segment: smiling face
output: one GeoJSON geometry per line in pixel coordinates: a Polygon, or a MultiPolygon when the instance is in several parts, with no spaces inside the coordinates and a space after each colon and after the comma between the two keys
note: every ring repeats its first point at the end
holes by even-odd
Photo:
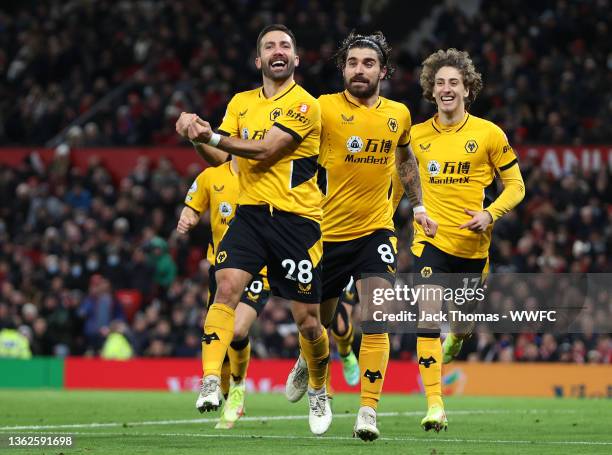
{"type": "Polygon", "coordinates": [[[451,116],[456,113],[465,111],[465,99],[468,95],[469,91],[464,85],[462,76],[458,69],[450,66],[443,66],[436,72],[434,80],[433,95],[439,111],[451,116]]]}
{"type": "Polygon", "coordinates": [[[353,97],[360,99],[364,99],[369,98],[378,92],[380,80],[383,79],[386,73],[386,68],[381,66],[381,62],[377,53],[374,49],[368,48],[351,48],[348,51],[343,73],[345,87],[353,97]]]}
{"type": "Polygon", "coordinates": [[[291,38],[287,33],[276,30],[267,33],[262,37],[259,49],[259,54],[256,59],[256,67],[262,71],[265,77],[275,81],[282,81],[292,76],[294,72],[295,67],[299,65],[299,58],[296,54],[291,38]]]}

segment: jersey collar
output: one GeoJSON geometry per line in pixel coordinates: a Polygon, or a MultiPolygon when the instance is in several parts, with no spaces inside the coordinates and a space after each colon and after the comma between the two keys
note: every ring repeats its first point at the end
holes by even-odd
{"type": "Polygon", "coordinates": [[[274,97],[268,98],[266,98],[263,92],[263,85],[260,89],[258,95],[260,99],[271,101],[276,101],[283,97],[297,86],[297,84],[294,80],[293,84],[291,84],[285,89],[281,92],[277,93],[274,97]]]}
{"type": "Polygon", "coordinates": [[[352,105],[359,108],[368,109],[377,109],[381,106],[383,98],[379,96],[378,99],[377,103],[376,103],[371,107],[367,107],[364,105],[359,103],[348,91],[349,90],[344,90],[342,93],[347,102],[352,105]]]}
{"type": "Polygon", "coordinates": [[[466,112],[464,116],[460,121],[453,125],[445,126],[441,125],[438,121],[438,113],[432,118],[431,123],[433,129],[439,133],[452,133],[460,131],[465,125],[470,117],[469,113],[466,112]]]}

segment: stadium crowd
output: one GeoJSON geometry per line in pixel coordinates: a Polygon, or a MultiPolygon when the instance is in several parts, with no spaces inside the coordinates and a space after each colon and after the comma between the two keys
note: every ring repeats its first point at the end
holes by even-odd
{"type": "MultiPolygon", "coordinates": [[[[69,129],[66,136],[73,146],[162,145],[179,143],[173,125],[181,111],[194,112],[218,125],[231,93],[253,87],[260,78],[253,64],[255,36],[265,23],[278,22],[288,24],[299,40],[301,62],[297,80],[315,95],[339,90],[341,82],[332,59],[334,49],[351,28],[368,29],[383,28],[392,12],[384,10],[369,12],[375,2],[285,2],[275,7],[274,2],[231,0],[225,2],[157,1],[121,1],[99,0],[91,2],[53,0],[48,2],[23,1],[0,9],[0,144],[43,144],[99,102],[94,116],[69,129]]],[[[382,88],[387,97],[407,103],[416,122],[429,117],[432,107],[421,99],[416,69],[425,56],[437,48],[456,47],[469,51],[483,75],[486,88],[472,108],[474,113],[497,122],[516,145],[540,143],[557,144],[604,143],[612,141],[612,96],[607,89],[612,81],[612,55],[610,29],[612,13],[608,0],[569,2],[565,0],[506,0],[502,2],[482,2],[476,15],[468,17],[451,1],[446,3],[433,31],[434,38],[421,43],[415,55],[399,40],[394,41],[398,70],[393,80],[382,88]]]]}
{"type": "MultiPolygon", "coordinates": [[[[129,344],[129,356],[199,356],[202,318],[208,287],[208,264],[204,257],[210,234],[206,215],[189,236],[178,235],[175,229],[183,197],[200,168],[196,164],[183,176],[177,173],[169,159],[161,159],[155,165],[144,155],[128,176],[115,185],[107,169],[94,156],[85,173],[71,165],[70,155],[62,145],[46,167],[34,152],[16,168],[0,166],[0,246],[0,327],[18,329],[29,341],[34,355],[98,354],[111,334],[122,334],[129,344]]],[[[527,192],[523,204],[496,224],[491,258],[493,269],[515,272],[611,272],[609,259],[612,248],[611,174],[604,170],[596,174],[569,174],[560,180],[543,174],[537,166],[525,160],[523,167],[527,192]]],[[[612,362],[612,340],[609,335],[592,335],[586,330],[584,334],[557,336],[551,334],[481,335],[472,338],[462,356],[491,361],[533,361],[612,362]]],[[[272,298],[265,308],[252,334],[254,354],[261,357],[296,357],[298,349],[297,334],[285,302],[272,298]]],[[[398,272],[412,272],[412,258],[409,251],[411,210],[404,199],[395,215],[399,238],[398,272]]],[[[392,355],[397,358],[412,358],[416,339],[412,335],[392,335],[392,355]]]]}
{"type": "MultiPolygon", "coordinates": [[[[100,161],[93,158],[84,174],[71,164],[70,154],[88,146],[175,145],[181,142],[173,127],[181,111],[196,112],[218,124],[231,93],[252,87],[261,78],[253,66],[255,35],[268,22],[286,23],[297,35],[301,58],[298,80],[313,94],[340,90],[341,79],[331,58],[336,45],[353,28],[384,29],[384,22],[368,21],[358,2],[284,2],[284,12],[270,13],[268,2],[233,0],[205,5],[187,1],[54,1],[20,2],[0,11],[0,145],[41,145],[99,102],[95,115],[67,132],[67,145],[58,146],[54,160],[46,167],[34,153],[17,168],[0,167],[0,328],[18,328],[36,355],[98,354],[114,334],[127,341],[129,356],[199,356],[202,316],[208,285],[208,264],[203,258],[210,236],[207,218],[187,237],[176,234],[175,226],[184,195],[201,168],[194,167],[180,176],[166,158],[154,164],[144,155],[129,177],[115,183],[100,161]]],[[[384,87],[385,96],[407,103],[416,122],[431,116],[432,106],[422,100],[415,67],[434,49],[452,46],[470,51],[487,87],[473,107],[473,112],[498,123],[516,145],[540,143],[555,144],[612,143],[612,96],[608,89],[612,81],[611,9],[607,0],[577,2],[508,0],[501,2],[483,2],[476,16],[469,17],[448,1],[434,27],[434,38],[421,44],[417,55],[395,41],[398,72],[384,87]]],[[[531,161],[520,163],[527,187],[524,203],[497,223],[491,251],[492,268],[512,272],[611,272],[612,234],[612,188],[610,172],[568,174],[558,180],[546,175],[531,161]]],[[[611,336],[585,334],[577,335],[530,334],[473,336],[461,356],[491,361],[531,361],[612,362],[611,336]]],[[[298,337],[285,303],[273,297],[267,305],[251,337],[255,356],[297,357],[298,337]]],[[[411,208],[403,201],[396,216],[399,241],[398,273],[413,271],[409,249],[411,208]]],[[[413,358],[416,339],[408,335],[393,335],[392,355],[397,358],[413,358]]]]}

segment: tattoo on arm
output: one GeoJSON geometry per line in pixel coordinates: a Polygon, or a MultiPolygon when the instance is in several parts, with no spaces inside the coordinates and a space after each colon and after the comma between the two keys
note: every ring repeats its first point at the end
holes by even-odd
{"type": "Polygon", "coordinates": [[[422,204],[422,192],[417,160],[409,145],[405,148],[399,149],[398,172],[406,194],[413,208],[414,207],[422,204]]]}

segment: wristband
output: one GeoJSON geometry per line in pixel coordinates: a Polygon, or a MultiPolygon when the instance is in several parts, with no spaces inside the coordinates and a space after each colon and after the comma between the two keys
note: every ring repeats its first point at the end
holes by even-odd
{"type": "Polygon", "coordinates": [[[415,215],[419,213],[426,213],[426,210],[424,206],[422,205],[417,206],[413,207],[413,214],[415,215]]]}
{"type": "Polygon", "coordinates": [[[193,146],[208,145],[214,147],[216,147],[219,143],[221,139],[221,135],[217,133],[213,133],[210,139],[206,142],[200,142],[192,140],[190,140],[193,146]]]}
{"type": "Polygon", "coordinates": [[[207,143],[207,145],[214,147],[216,147],[219,143],[221,139],[221,135],[217,133],[213,133],[211,136],[211,137],[207,143]]]}

